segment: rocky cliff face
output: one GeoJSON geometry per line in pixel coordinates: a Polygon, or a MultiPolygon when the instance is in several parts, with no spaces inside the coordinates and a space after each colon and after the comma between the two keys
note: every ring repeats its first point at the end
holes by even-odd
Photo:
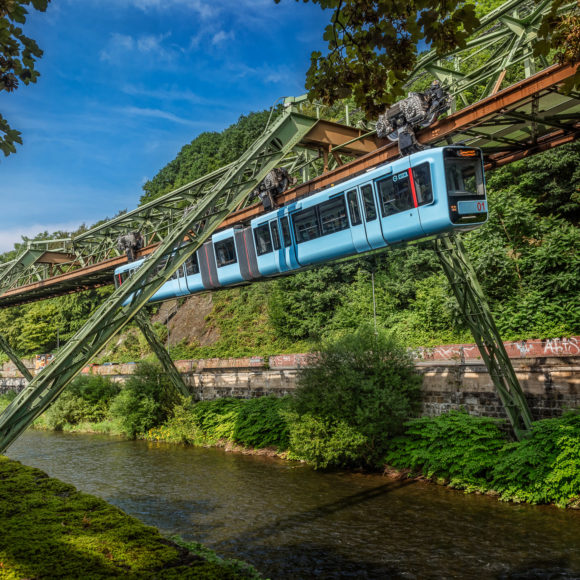
{"type": "Polygon", "coordinates": [[[181,303],[183,299],[167,301],[161,304],[158,313],[152,317],[152,322],[160,322],[168,327],[169,334],[168,341],[170,346],[174,346],[184,341],[188,344],[197,344],[201,346],[208,346],[214,344],[219,338],[219,329],[206,324],[206,319],[213,307],[213,300],[211,292],[188,297],[181,303]]]}

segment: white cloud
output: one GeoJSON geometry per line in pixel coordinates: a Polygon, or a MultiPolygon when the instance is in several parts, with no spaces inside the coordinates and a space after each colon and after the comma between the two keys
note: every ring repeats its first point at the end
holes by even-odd
{"type": "Polygon", "coordinates": [[[233,31],[227,32],[223,30],[219,30],[219,31],[213,34],[211,42],[214,46],[218,45],[228,40],[233,40],[235,35],[233,31]]]}
{"type": "Polygon", "coordinates": [[[204,126],[206,122],[202,121],[193,121],[179,117],[176,115],[163,110],[157,109],[133,107],[124,107],[118,110],[124,115],[130,115],[155,118],[171,121],[178,124],[186,125],[195,127],[204,126]]]}
{"type": "Polygon", "coordinates": [[[135,37],[128,35],[117,33],[112,33],[106,45],[100,53],[101,60],[108,62],[115,62],[128,56],[133,56],[137,54],[146,55],[148,62],[166,62],[174,60],[177,55],[177,50],[173,47],[164,46],[164,42],[170,37],[171,33],[167,33],[158,35],[143,35],[135,37]]]}
{"type": "Polygon", "coordinates": [[[44,224],[38,223],[27,225],[17,226],[10,228],[0,228],[0,253],[14,250],[14,243],[22,243],[22,236],[30,238],[34,237],[38,234],[46,231],[50,233],[58,231],[74,231],[84,222],[80,221],[61,223],[48,223],[44,224]]]}

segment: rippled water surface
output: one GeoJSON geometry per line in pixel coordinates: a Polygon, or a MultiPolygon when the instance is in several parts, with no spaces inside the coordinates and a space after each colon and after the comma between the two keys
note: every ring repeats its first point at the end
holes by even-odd
{"type": "Polygon", "coordinates": [[[223,555],[247,560],[271,578],[580,578],[580,512],[551,508],[506,504],[487,497],[469,495],[421,482],[394,482],[380,476],[316,472],[304,465],[269,458],[227,453],[220,450],[126,441],[94,435],[76,435],[29,431],[9,449],[8,455],[104,499],[169,535],[178,535],[189,541],[200,541],[223,555]]]}

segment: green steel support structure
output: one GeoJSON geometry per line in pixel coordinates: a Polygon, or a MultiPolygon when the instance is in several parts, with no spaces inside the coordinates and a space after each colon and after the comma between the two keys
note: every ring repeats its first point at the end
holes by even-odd
{"type": "Polygon", "coordinates": [[[454,292],[466,321],[472,333],[498,394],[507,414],[517,438],[522,439],[528,435],[532,427],[532,417],[526,400],[502,341],[485,297],[477,280],[476,274],[468,258],[462,241],[459,236],[449,236],[434,240],[433,245],[441,264],[454,292]]]}
{"type": "Polygon", "coordinates": [[[146,308],[136,313],[135,320],[149,345],[157,357],[165,371],[168,375],[174,387],[176,393],[185,397],[190,395],[180,373],[174,364],[163,344],[159,341],[147,315],[146,308]]]}
{"type": "Polygon", "coordinates": [[[0,334],[0,347],[9,357],[16,366],[21,373],[29,382],[33,379],[32,375],[28,369],[23,363],[21,359],[14,351],[6,340],[3,335],[0,334]]]}
{"type": "Polygon", "coordinates": [[[132,320],[164,282],[201,246],[228,214],[235,210],[249,195],[270,170],[277,166],[287,153],[291,151],[314,125],[317,120],[287,111],[281,115],[238,161],[216,176],[206,195],[185,211],[177,222],[169,225],[167,234],[154,253],[147,258],[141,267],[96,310],[88,321],[68,342],[57,355],[51,364],[35,377],[0,416],[0,453],[4,451],[59,395],[66,386],[103,347],[110,339],[132,320]]]}

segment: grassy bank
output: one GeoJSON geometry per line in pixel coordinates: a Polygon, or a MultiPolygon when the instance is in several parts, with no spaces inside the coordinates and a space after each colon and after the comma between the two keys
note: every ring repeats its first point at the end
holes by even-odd
{"type": "Polygon", "coordinates": [[[221,560],[211,551],[198,545],[178,544],[162,537],[156,529],[145,525],[102,500],[78,491],[72,486],[48,477],[45,473],[0,456],[0,578],[81,578],[85,579],[110,578],[220,578],[261,578],[253,568],[240,562],[221,560]]]}

